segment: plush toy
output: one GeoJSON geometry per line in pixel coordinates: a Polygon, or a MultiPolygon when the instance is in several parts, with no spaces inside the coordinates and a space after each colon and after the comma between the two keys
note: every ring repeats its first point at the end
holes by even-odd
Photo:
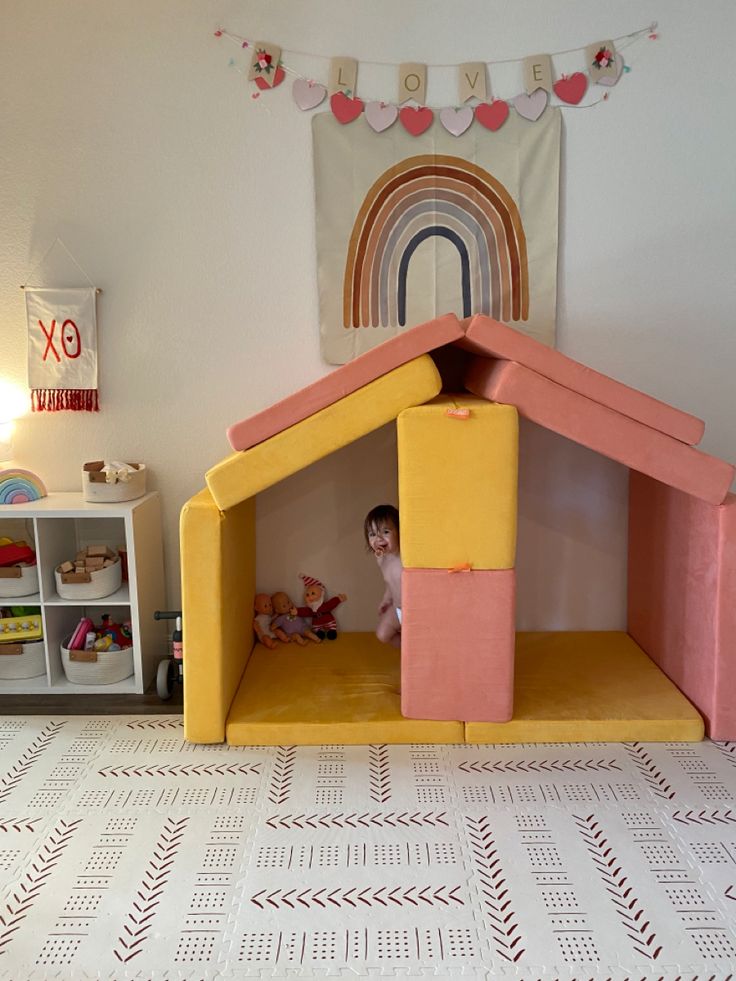
{"type": "Polygon", "coordinates": [[[305,618],[297,615],[297,608],[285,592],[277,592],[271,598],[273,609],[275,615],[271,623],[272,630],[281,629],[289,638],[301,646],[305,646],[307,642],[305,638],[308,638],[316,643],[320,643],[320,637],[311,629],[309,621],[305,618]]]}
{"type": "Polygon", "coordinates": [[[337,624],[332,611],[348,597],[344,594],[339,594],[328,600],[326,598],[326,590],[324,584],[315,578],[300,573],[300,577],[304,582],[304,600],[305,606],[297,608],[297,615],[310,619],[312,629],[320,639],[326,638],[333,641],[337,636],[337,624]]]}
{"type": "Polygon", "coordinates": [[[281,631],[272,630],[271,623],[273,616],[273,606],[270,596],[266,594],[256,594],[254,598],[254,608],[256,615],[253,621],[253,628],[260,643],[272,650],[276,648],[276,638],[282,639],[288,642],[286,635],[281,631]]]}

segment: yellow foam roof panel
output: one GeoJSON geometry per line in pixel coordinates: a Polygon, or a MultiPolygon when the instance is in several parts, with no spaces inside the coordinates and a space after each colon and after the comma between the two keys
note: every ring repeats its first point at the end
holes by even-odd
{"type": "Polygon", "coordinates": [[[423,355],[382,376],[320,411],[249,449],[231,454],[207,472],[206,481],[213,498],[219,509],[225,511],[348,444],[392,421],[406,408],[423,403],[435,397],[442,390],[440,374],[430,356],[423,355]]]}

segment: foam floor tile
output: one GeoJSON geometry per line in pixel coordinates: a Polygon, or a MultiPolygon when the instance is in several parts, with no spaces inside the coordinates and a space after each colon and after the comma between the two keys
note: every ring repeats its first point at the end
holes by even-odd
{"type": "Polygon", "coordinates": [[[79,981],[86,978],[206,981],[234,978],[423,977],[540,981],[605,978],[617,981],[724,979],[736,972],[736,744],[716,743],[226,747],[185,743],[180,716],[54,717],[0,719],[0,981],[79,981]]]}

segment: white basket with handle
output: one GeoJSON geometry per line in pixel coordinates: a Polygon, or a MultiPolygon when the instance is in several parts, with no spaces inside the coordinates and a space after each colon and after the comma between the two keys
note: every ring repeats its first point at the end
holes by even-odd
{"type": "Polygon", "coordinates": [[[62,664],[67,680],[75,684],[100,685],[113,684],[124,680],[134,674],[134,650],[133,646],[117,651],[70,651],[66,645],[71,641],[71,634],[61,645],[62,664]],[[96,660],[81,659],[95,656],[96,660]]]}

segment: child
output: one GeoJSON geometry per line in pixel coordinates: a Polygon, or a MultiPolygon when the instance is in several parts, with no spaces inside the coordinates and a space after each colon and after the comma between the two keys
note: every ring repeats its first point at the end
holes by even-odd
{"type": "Polygon", "coordinates": [[[379,617],[376,633],[378,639],[393,646],[401,648],[401,578],[403,569],[399,547],[399,511],[391,505],[379,505],[371,510],[365,518],[364,531],[367,546],[374,554],[386,584],[384,595],[379,606],[379,617]]]}

